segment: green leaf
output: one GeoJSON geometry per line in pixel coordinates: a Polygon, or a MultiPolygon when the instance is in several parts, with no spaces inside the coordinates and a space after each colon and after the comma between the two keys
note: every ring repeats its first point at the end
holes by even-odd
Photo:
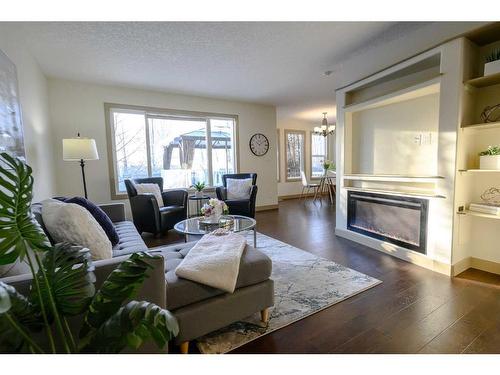
{"type": "Polygon", "coordinates": [[[9,308],[0,310],[0,352],[9,352],[14,353],[16,352],[27,351],[27,342],[18,331],[12,325],[7,316],[8,315],[17,322],[21,328],[34,332],[39,332],[43,327],[43,321],[38,310],[29,302],[27,298],[17,292],[15,288],[7,284],[0,282],[0,305],[9,308]]]}
{"type": "Polygon", "coordinates": [[[87,341],[81,349],[81,352],[94,353],[118,353],[128,346],[133,349],[137,349],[147,340],[153,339],[159,348],[163,348],[165,344],[177,335],[179,331],[178,324],[174,316],[167,310],[161,308],[155,304],[143,301],[131,301],[120,309],[106,320],[101,326],[87,341]]]}
{"type": "Polygon", "coordinates": [[[125,301],[133,298],[145,279],[149,276],[147,271],[153,268],[147,260],[156,259],[160,256],[155,256],[142,252],[131,254],[131,256],[123,262],[110,274],[92,300],[84,319],[84,323],[80,332],[80,339],[87,335],[92,331],[96,330],[111,316],[116,313],[125,301]]]}
{"type": "MultiPolygon", "coordinates": [[[[73,246],[67,243],[61,243],[55,245],[51,250],[45,253],[42,263],[49,286],[55,301],[56,308],[62,315],[71,316],[80,314],[86,310],[95,292],[95,276],[93,272],[93,267],[89,249],[78,246],[73,246]]],[[[39,270],[37,274],[40,286],[40,293],[44,301],[48,300],[48,290],[41,271],[39,270]]],[[[34,289],[31,299],[35,304],[39,304],[38,291],[34,289]]]]}
{"type": "Polygon", "coordinates": [[[47,237],[40,226],[34,218],[30,210],[31,206],[33,182],[32,169],[27,165],[18,159],[12,157],[6,153],[0,153],[0,265],[9,264],[15,262],[20,256],[23,260],[27,250],[27,243],[33,250],[48,250],[50,243],[47,237]]]}

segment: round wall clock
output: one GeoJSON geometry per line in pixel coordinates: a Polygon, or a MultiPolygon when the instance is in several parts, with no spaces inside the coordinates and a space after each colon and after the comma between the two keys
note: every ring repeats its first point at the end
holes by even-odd
{"type": "Polygon", "coordinates": [[[250,149],[254,155],[258,156],[262,156],[266,154],[268,152],[269,148],[269,143],[268,138],[264,135],[260,133],[255,133],[250,139],[249,143],[250,149]]]}

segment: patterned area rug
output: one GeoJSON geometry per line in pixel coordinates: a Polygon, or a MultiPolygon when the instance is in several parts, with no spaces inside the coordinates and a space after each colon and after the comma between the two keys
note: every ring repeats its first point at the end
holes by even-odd
{"type": "MultiPolygon", "coordinates": [[[[258,233],[257,242],[258,249],[266,254],[272,259],[273,265],[272,277],[275,288],[275,304],[271,311],[267,326],[260,322],[259,312],[242,321],[237,322],[203,337],[197,340],[197,345],[201,353],[226,353],[259,337],[281,328],[355,295],[379,284],[381,281],[338,264],[321,258],[270,237],[258,233]]],[[[248,244],[253,244],[253,233],[247,233],[248,244]]]]}

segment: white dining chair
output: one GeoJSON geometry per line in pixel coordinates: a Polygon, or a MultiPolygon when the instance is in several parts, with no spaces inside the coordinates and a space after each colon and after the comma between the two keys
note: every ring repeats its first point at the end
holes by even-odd
{"type": "Polygon", "coordinates": [[[305,171],[301,171],[301,175],[302,189],[301,195],[299,199],[300,200],[304,197],[304,199],[306,198],[312,188],[314,194],[315,193],[319,187],[319,183],[310,183],[307,178],[304,172],[305,171]],[[305,195],[304,195],[304,191],[305,191],[305,195]]]}

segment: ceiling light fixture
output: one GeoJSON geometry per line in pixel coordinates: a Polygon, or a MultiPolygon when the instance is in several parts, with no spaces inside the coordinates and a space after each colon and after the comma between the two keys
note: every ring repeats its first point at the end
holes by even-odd
{"type": "Polygon", "coordinates": [[[323,117],[321,126],[314,127],[314,134],[319,135],[326,137],[331,134],[335,133],[336,126],[335,124],[331,125],[328,125],[327,116],[326,118],[327,112],[323,112],[324,119],[323,117]]]}

